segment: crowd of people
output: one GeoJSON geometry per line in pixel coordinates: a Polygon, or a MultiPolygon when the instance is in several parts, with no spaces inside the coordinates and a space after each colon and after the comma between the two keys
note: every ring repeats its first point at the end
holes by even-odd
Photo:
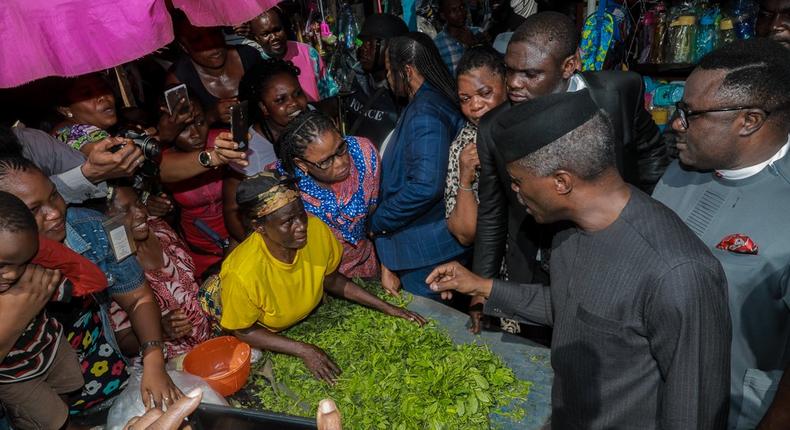
{"type": "Polygon", "coordinates": [[[297,356],[317,379],[333,384],[342,370],[320,347],[295,341],[282,332],[312,314],[326,293],[423,326],[425,317],[388,303],[357,284],[354,279],[380,279],[384,291],[397,296],[402,289],[468,311],[473,334],[485,327],[519,333],[548,333],[554,374],[550,428],[790,429],[790,241],[788,224],[790,177],[790,1],[763,0],[757,29],[761,37],[727,44],[702,59],[690,75],[668,131],[662,134],[645,108],[642,76],[626,71],[580,72],[578,24],[562,13],[495,11],[495,25],[471,26],[464,0],[439,0],[439,13],[445,25],[433,39],[392,14],[370,14],[361,28],[353,93],[343,98],[344,127],[335,120],[338,88],[315,48],[289,38],[288,22],[279,6],[234,29],[193,26],[182,12],[172,11],[176,40],[170,50],[127,64],[140,100],[136,107],[120,106],[118,82],[103,72],[61,79],[33,123],[0,123],[0,379],[0,401],[15,429],[79,428],[80,417],[106,409],[126,387],[131,368],[142,367],[140,394],[146,407],[190,411],[195,403],[175,386],[164,367],[223,331],[259,349],[297,356]],[[233,110],[248,106],[246,139],[231,132],[233,110]],[[168,100],[164,92],[186,86],[177,100],[168,100]]]}

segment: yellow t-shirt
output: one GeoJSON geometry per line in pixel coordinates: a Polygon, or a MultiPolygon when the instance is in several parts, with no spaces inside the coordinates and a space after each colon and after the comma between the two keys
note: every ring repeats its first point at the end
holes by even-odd
{"type": "Polygon", "coordinates": [[[245,329],[253,326],[256,322],[273,331],[280,331],[290,327],[304,318],[317,306],[322,297],[324,277],[338,268],[342,255],[342,247],[330,230],[319,218],[308,216],[306,245],[296,253],[294,261],[290,264],[282,262],[273,257],[259,233],[253,233],[232,252],[223,263],[220,275],[222,308],[221,326],[229,330],[245,329]]]}

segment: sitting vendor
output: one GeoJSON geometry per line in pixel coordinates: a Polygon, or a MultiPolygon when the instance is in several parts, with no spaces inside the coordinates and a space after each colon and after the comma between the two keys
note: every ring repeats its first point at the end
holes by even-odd
{"type": "Polygon", "coordinates": [[[337,271],[342,255],[342,247],[330,230],[321,220],[306,213],[293,179],[270,171],[264,171],[258,175],[245,179],[237,189],[237,201],[253,233],[227,257],[220,272],[222,309],[221,326],[252,347],[293,355],[301,358],[314,376],[329,383],[334,382],[341,369],[318,347],[289,339],[279,333],[308,316],[318,305],[325,290],[333,295],[365,305],[389,315],[406,319],[422,325],[427,321],[420,315],[389,304],[356,285],[337,271]]]}

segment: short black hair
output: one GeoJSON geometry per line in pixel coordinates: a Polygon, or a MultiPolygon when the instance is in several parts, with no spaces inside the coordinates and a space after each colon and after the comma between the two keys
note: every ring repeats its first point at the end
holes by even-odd
{"type": "Polygon", "coordinates": [[[5,189],[6,181],[11,178],[15,177],[16,172],[36,171],[41,172],[41,171],[32,161],[20,156],[12,156],[8,157],[4,157],[0,158],[0,190],[5,189]]]}
{"type": "Polygon", "coordinates": [[[23,155],[23,149],[21,144],[11,127],[0,125],[0,157],[18,157],[23,155]]]}
{"type": "Polygon", "coordinates": [[[475,69],[483,67],[487,67],[495,74],[503,78],[507,75],[503,55],[488,45],[477,45],[466,50],[460,60],[456,69],[456,77],[475,69]]]}
{"type": "Polygon", "coordinates": [[[594,116],[578,127],[555,141],[518,160],[519,165],[532,171],[536,176],[545,177],[559,170],[566,170],[585,180],[594,180],[609,168],[615,167],[615,146],[616,138],[610,119],[604,111],[599,110],[594,116]]]}
{"type": "Polygon", "coordinates": [[[3,209],[0,213],[0,231],[16,233],[21,232],[38,232],[36,221],[33,215],[22,200],[9,192],[0,191],[0,205],[3,209]]]}
{"type": "Polygon", "coordinates": [[[716,94],[717,99],[734,105],[759,107],[771,113],[770,117],[779,118],[783,121],[790,121],[790,52],[779,43],[767,38],[754,38],[745,40],[738,40],[724,46],[703,57],[698,66],[701,70],[724,70],[726,74],[716,94]]]}
{"type": "Polygon", "coordinates": [[[517,43],[527,41],[538,41],[549,46],[557,59],[563,59],[575,54],[579,44],[580,36],[575,24],[567,15],[557,12],[548,11],[535,14],[527,18],[514,32],[509,43],[517,43]]]}

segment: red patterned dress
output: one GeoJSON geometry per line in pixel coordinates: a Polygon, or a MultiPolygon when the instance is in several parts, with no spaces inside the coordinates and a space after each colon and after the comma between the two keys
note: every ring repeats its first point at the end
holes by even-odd
{"type": "MultiPolygon", "coordinates": [[[[195,278],[195,267],[184,243],[167,223],[157,218],[148,218],[149,227],[159,240],[163,251],[164,264],[162,268],[145,272],[145,277],[154,294],[163,313],[179,309],[186,315],[192,328],[192,332],[184,337],[166,342],[165,358],[169,359],[188,352],[196,345],[210,338],[212,333],[210,323],[206,315],[200,307],[197,296],[199,286],[195,278]]],[[[127,316],[114,301],[111,310],[112,322],[116,332],[131,326],[127,316]]]]}

